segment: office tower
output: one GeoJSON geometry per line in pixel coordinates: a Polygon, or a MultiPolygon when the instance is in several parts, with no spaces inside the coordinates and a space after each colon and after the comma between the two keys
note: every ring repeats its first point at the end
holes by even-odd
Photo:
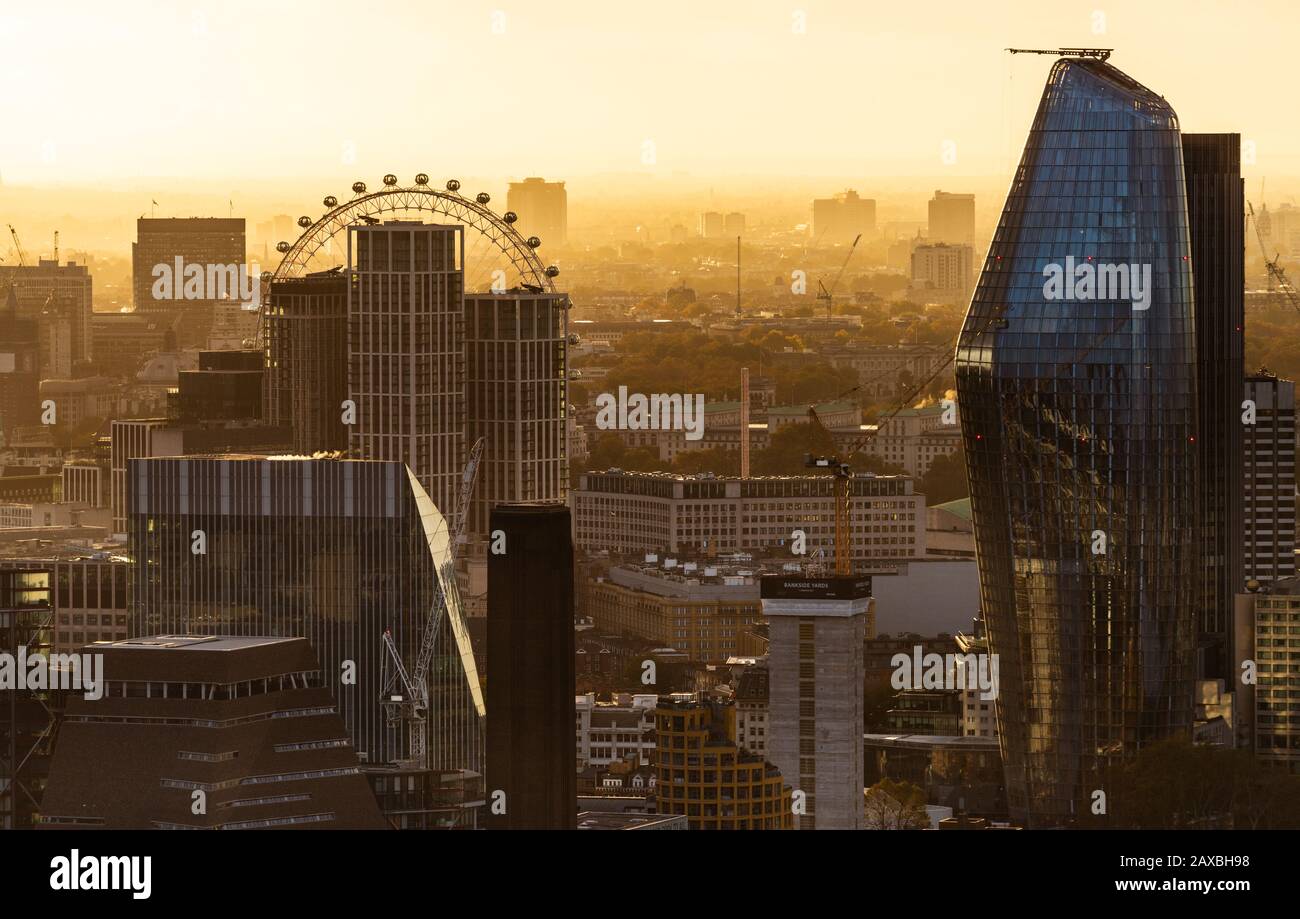
{"type": "Polygon", "coordinates": [[[61,470],[61,495],[64,501],[94,507],[108,507],[110,503],[107,481],[109,477],[107,464],[97,459],[73,459],[64,463],[61,470]]]}
{"type": "Polygon", "coordinates": [[[231,452],[280,453],[290,450],[290,428],[265,422],[263,384],[266,374],[262,352],[253,350],[234,351],[200,351],[197,371],[180,371],[177,389],[168,393],[168,417],[119,419],[111,421],[108,466],[111,488],[112,527],[115,534],[127,533],[129,504],[127,470],[130,460],[136,458],[231,452]]]}
{"type": "Polygon", "coordinates": [[[871,604],[871,578],[834,576],[823,578],[764,576],[760,589],[764,616],[769,620],[769,750],[772,761],[804,799],[804,811],[798,815],[797,829],[863,829],[864,640],[871,604]]]}
{"type": "MultiPolygon", "coordinates": [[[[759,755],[747,751],[738,744],[736,734],[736,712],[734,703],[712,700],[699,693],[677,693],[660,696],[656,710],[656,807],[659,814],[685,815],[691,830],[726,830],[743,829],[786,830],[794,828],[791,786],[778,768],[759,755]]],[[[863,806],[859,789],[859,812],[863,806]]]]}
{"type": "Polygon", "coordinates": [[[54,543],[48,546],[50,552],[40,557],[0,558],[0,573],[15,570],[35,570],[46,573],[49,589],[43,597],[48,603],[42,616],[42,639],[56,653],[70,653],[93,641],[126,638],[127,630],[130,565],[124,557],[100,552],[93,557],[85,557],[83,548],[75,545],[54,543]]]}
{"type": "Polygon", "coordinates": [[[306,454],[347,449],[349,426],[344,423],[344,400],[348,398],[348,289],[346,275],[335,269],[272,282],[269,308],[264,319],[267,371],[266,416],[270,423],[292,427],[294,452],[306,454]]]}
{"type": "Polygon", "coordinates": [[[1245,580],[1270,581],[1294,576],[1296,572],[1295,553],[1296,531],[1295,498],[1296,488],[1295,383],[1261,371],[1246,378],[1244,399],[1253,405],[1254,423],[1242,424],[1244,467],[1244,543],[1243,576],[1245,580]]]}
{"type": "Polygon", "coordinates": [[[42,379],[65,380],[72,378],[73,358],[73,319],[65,305],[58,305],[51,301],[41,310],[36,319],[37,323],[42,379]]]}
{"type": "Polygon", "coordinates": [[[470,294],[465,296],[466,444],[471,446],[480,436],[486,440],[465,534],[472,541],[486,536],[490,509],[499,504],[525,502],[564,502],[568,484],[566,419],[567,395],[568,299],[566,295],[513,290],[497,294],[470,294]]]}
{"type": "Polygon", "coordinates": [[[525,236],[538,236],[546,246],[553,248],[567,244],[567,193],[564,182],[548,182],[539,177],[529,177],[520,182],[510,182],[507,193],[507,209],[517,214],[519,219],[518,224],[525,236]]]}
{"type": "Polygon", "coordinates": [[[756,582],[749,564],[727,565],[670,562],[666,558],[662,568],[655,563],[632,560],[625,564],[602,567],[580,581],[579,595],[582,611],[599,633],[632,636],[653,643],[654,647],[675,649],[688,661],[720,663],[744,653],[743,636],[763,619],[756,582]]]}
{"type": "Polygon", "coordinates": [[[54,558],[40,562],[50,571],[53,615],[52,642],[54,650],[59,653],[69,653],[90,642],[126,638],[128,626],[130,565],[122,556],[91,558],[54,558]]]}
{"type": "MultiPolygon", "coordinates": [[[[828,476],[773,476],[750,478],[612,471],[582,473],[572,497],[576,543],[582,550],[621,553],[708,551],[725,552],[787,551],[793,529],[805,530],[809,555],[822,552],[833,556],[834,483],[828,476]]],[[[862,474],[852,477],[851,554],[856,564],[876,566],[904,565],[909,558],[925,556],[925,496],[916,492],[911,477],[862,474]]]]}
{"type": "Polygon", "coordinates": [[[197,370],[179,370],[177,391],[169,393],[169,413],[173,419],[183,422],[207,422],[260,421],[263,416],[263,384],[265,373],[263,352],[259,350],[223,350],[219,351],[200,351],[197,370]]]}
{"type": "Polygon", "coordinates": [[[1265,206],[1260,216],[1260,228],[1269,244],[1269,249],[1285,257],[1294,257],[1300,250],[1300,208],[1288,202],[1269,212],[1265,206]]]}
{"type": "Polygon", "coordinates": [[[259,222],[254,226],[254,239],[261,244],[264,253],[269,253],[279,241],[293,241],[298,237],[301,231],[295,227],[295,222],[292,216],[285,214],[278,214],[268,220],[259,222]]]}
{"type": "Polygon", "coordinates": [[[505,813],[493,813],[489,826],[499,829],[573,829],[577,810],[576,791],[573,552],[570,515],[567,507],[541,504],[516,504],[493,507],[489,526],[500,542],[489,556],[488,578],[487,657],[488,664],[487,787],[489,801],[499,792],[504,792],[505,813]]]}
{"type": "Polygon", "coordinates": [[[166,418],[113,420],[110,427],[111,437],[110,475],[111,481],[111,507],[113,514],[113,532],[119,534],[127,533],[127,470],[130,459],[154,456],[152,439],[155,430],[168,424],[166,418]]]}
{"type": "Polygon", "coordinates": [[[1065,58],[1053,66],[958,342],[956,374],[981,585],[991,651],[1000,657],[999,725],[1011,818],[1031,827],[1065,824],[1091,812],[1094,791],[1105,789],[1108,769],[1156,739],[1190,735],[1199,590],[1196,365],[1193,295],[1181,141],[1174,112],[1165,100],[1104,61],[1065,58]]]}
{"type": "MultiPolygon", "coordinates": [[[[388,629],[407,666],[412,668],[430,613],[440,592],[446,604],[429,673],[428,752],[433,777],[462,775],[468,783],[481,774],[483,698],[451,564],[447,523],[409,470],[400,462],[233,456],[140,458],[131,462],[130,539],[135,553],[133,634],[193,634],[306,637],[316,652],[351,739],[379,792],[387,792],[397,778],[425,781],[430,777],[392,770],[406,761],[410,743],[404,723],[390,724],[380,697],[387,660],[382,639],[388,629]]],[[[473,801],[467,800],[461,818],[427,804],[405,808],[425,811],[431,823],[470,819],[473,801]]]]}
{"type": "MultiPolygon", "coordinates": [[[[71,260],[62,265],[55,259],[41,259],[34,265],[0,265],[0,291],[12,287],[16,295],[19,319],[37,319],[46,312],[59,316],[66,324],[71,363],[90,361],[93,357],[92,315],[93,311],[93,282],[87,266],[71,260]]],[[[60,377],[68,374],[46,373],[47,377],[60,377]]]]}
{"type": "Polygon", "coordinates": [[[763,660],[744,667],[736,683],[735,694],[737,721],[736,733],[738,746],[758,756],[767,756],[770,731],[769,702],[770,698],[768,661],[763,660]]]}
{"type": "Polygon", "coordinates": [[[739,212],[730,212],[725,215],[724,222],[724,230],[723,235],[730,237],[743,236],[746,222],[744,214],[739,212]]]}
{"type": "Polygon", "coordinates": [[[963,299],[970,291],[973,274],[973,248],[969,245],[940,244],[918,245],[911,254],[911,278],[912,288],[925,297],[953,300],[963,299]]]}
{"type": "Polygon", "coordinates": [[[975,196],[971,194],[949,193],[937,189],[928,203],[928,220],[926,237],[932,242],[956,245],[971,245],[974,240],[975,218],[975,196]]]}
{"type": "Polygon", "coordinates": [[[179,309],[210,312],[215,301],[229,299],[237,293],[227,284],[224,297],[219,285],[209,285],[209,268],[245,267],[246,254],[244,218],[142,218],[137,219],[137,241],[132,245],[133,301],[137,312],[155,312],[179,309]],[[185,290],[186,275],[192,272],[192,265],[202,270],[200,296],[191,297],[185,290]],[[172,279],[170,295],[155,296],[155,287],[165,273],[172,279]],[[181,271],[177,275],[178,258],[181,271]]]}
{"type": "Polygon", "coordinates": [[[41,416],[39,389],[41,376],[39,335],[36,320],[21,318],[15,288],[10,286],[7,293],[5,307],[0,313],[0,431],[8,441],[18,427],[38,424],[41,416]]]}
{"type": "Polygon", "coordinates": [[[178,337],[182,324],[182,317],[172,313],[95,313],[92,319],[92,333],[96,366],[103,372],[122,377],[134,375],[140,368],[140,355],[161,351],[172,352],[178,350],[178,337]]]}
{"type": "Polygon", "coordinates": [[[355,402],[356,418],[348,433],[351,455],[368,459],[398,461],[407,464],[440,511],[454,513],[465,460],[463,302],[464,227],[460,225],[430,225],[415,221],[388,221],[382,224],[349,227],[349,398],[355,402]]]}
{"type": "Polygon", "coordinates": [[[1195,306],[1196,336],[1200,523],[1203,548],[1200,573],[1203,585],[1198,641],[1198,678],[1231,680],[1232,597],[1242,587],[1242,446],[1241,391],[1244,372],[1244,189],[1240,171],[1240,136],[1236,134],[1182,134],[1182,142],[1195,306]]]}
{"type": "Polygon", "coordinates": [[[704,238],[709,239],[719,238],[725,235],[725,218],[722,213],[710,211],[702,213],[699,220],[699,235],[704,238]]]}
{"type": "MultiPolygon", "coordinates": [[[[657,695],[650,693],[632,695],[630,701],[597,702],[595,692],[575,696],[577,769],[592,767],[605,769],[625,761],[642,766],[652,763],[656,745],[654,711],[657,704],[657,695]]],[[[584,653],[580,650],[575,657],[582,658],[584,653]]]]}
{"type": "Polygon", "coordinates": [[[50,829],[381,829],[387,827],[361,769],[323,671],[306,639],[290,637],[157,635],[90,644],[81,653],[102,655],[103,697],[94,700],[72,693],[52,763],[39,826],[50,829]]]}
{"type": "Polygon", "coordinates": [[[876,202],[872,199],[861,199],[854,190],[848,190],[832,197],[813,200],[813,235],[815,240],[828,245],[851,243],[857,234],[874,235],[876,227],[876,202]]]}

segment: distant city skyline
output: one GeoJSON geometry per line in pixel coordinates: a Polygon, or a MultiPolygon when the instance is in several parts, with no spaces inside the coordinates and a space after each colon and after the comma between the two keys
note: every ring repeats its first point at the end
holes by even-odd
{"type": "Polygon", "coordinates": [[[532,8],[492,2],[426,5],[404,0],[374,3],[358,23],[355,8],[335,1],[316,5],[310,14],[238,0],[220,5],[122,10],[77,0],[54,10],[33,5],[6,14],[0,53],[34,91],[11,93],[9,123],[24,127],[0,137],[0,174],[6,183],[129,182],[140,176],[251,180],[274,174],[329,176],[341,168],[363,174],[434,160],[517,176],[609,172],[749,174],[998,174],[1015,162],[1018,130],[1031,114],[1050,59],[1008,56],[1005,47],[1113,46],[1116,63],[1177,95],[1186,128],[1203,131],[1238,129],[1256,145],[1254,174],[1300,174],[1300,133],[1276,113],[1277,67],[1291,52],[1289,32],[1272,25],[1291,8],[1278,0],[1251,4],[1209,3],[1195,11],[1173,1],[1099,8],[1083,3],[1047,7],[1024,0],[972,6],[869,8],[845,2],[801,5],[725,2],[704,6],[673,0],[626,11],[583,0],[532,8]],[[413,54],[394,38],[424,32],[413,54]],[[341,68],[337,80],[321,80],[333,62],[341,68]],[[373,29],[375,56],[362,39],[373,29]],[[334,108],[348,118],[320,117],[334,108]],[[565,50],[540,56],[539,46],[565,50]]]}

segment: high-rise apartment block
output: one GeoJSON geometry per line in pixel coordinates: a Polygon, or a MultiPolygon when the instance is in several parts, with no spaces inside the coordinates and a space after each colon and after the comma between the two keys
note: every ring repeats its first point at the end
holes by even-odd
{"type": "Polygon", "coordinates": [[[567,295],[514,290],[502,293],[467,294],[465,298],[464,345],[465,355],[466,446],[484,437],[485,445],[466,529],[469,539],[485,537],[490,509],[501,503],[548,502],[563,504],[568,490],[567,443],[567,388],[568,300],[567,295]]]}
{"type": "Polygon", "coordinates": [[[39,394],[41,376],[41,357],[38,324],[36,320],[21,318],[15,289],[11,286],[5,294],[5,304],[0,313],[0,432],[9,440],[17,428],[39,424],[41,413],[39,394]]]}
{"type": "Polygon", "coordinates": [[[1235,612],[1237,673],[1243,672],[1242,666],[1247,659],[1254,662],[1255,682],[1235,681],[1234,722],[1238,743],[1254,749],[1257,758],[1263,763],[1300,774],[1300,666],[1300,578],[1285,577],[1249,586],[1236,596],[1235,612]]]}
{"type": "MultiPolygon", "coordinates": [[[[87,266],[71,260],[61,265],[56,259],[41,259],[34,265],[0,265],[0,290],[14,289],[19,318],[38,320],[42,325],[42,338],[48,342],[45,347],[46,352],[63,350],[53,341],[66,334],[67,359],[71,363],[90,361],[93,356],[92,318],[93,306],[93,282],[87,266]]],[[[69,374],[48,369],[46,378],[60,378],[69,374]]]]}
{"type": "Polygon", "coordinates": [[[463,330],[464,256],[464,227],[395,220],[380,224],[349,227],[348,354],[349,397],[355,404],[355,418],[349,433],[349,446],[353,456],[406,463],[439,509],[454,514],[464,461],[465,379],[463,330]]]}
{"type": "Polygon", "coordinates": [[[931,242],[958,245],[971,245],[974,241],[975,217],[975,196],[971,194],[948,193],[937,189],[928,203],[928,227],[926,236],[931,242]]]}
{"type": "Polygon", "coordinates": [[[761,588],[763,611],[769,622],[769,655],[768,748],[772,761],[802,797],[804,805],[798,814],[797,829],[862,829],[864,817],[864,645],[869,608],[873,603],[870,578],[837,576],[815,578],[764,576],[761,588]]]}
{"type": "Polygon", "coordinates": [[[706,239],[717,239],[726,235],[725,226],[725,217],[721,212],[709,211],[701,214],[699,220],[699,235],[706,239]]]}
{"type": "Polygon", "coordinates": [[[1253,423],[1242,424],[1244,471],[1244,535],[1241,530],[1244,548],[1243,577],[1247,580],[1269,581],[1293,577],[1296,572],[1295,550],[1296,538],[1295,489],[1296,484],[1295,383],[1262,371],[1246,378],[1244,398],[1253,417],[1253,423]]]}
{"type": "Polygon", "coordinates": [[[970,292],[973,276],[973,248],[969,245],[953,245],[939,243],[916,246],[911,255],[911,286],[920,296],[955,301],[963,298],[970,292]]]}
{"type": "Polygon", "coordinates": [[[291,426],[294,450],[304,454],[347,449],[349,427],[345,422],[348,393],[348,279],[340,270],[331,270],[274,281],[264,322],[267,370],[265,416],[271,424],[291,426]]]}
{"type": "Polygon", "coordinates": [[[539,177],[529,177],[520,182],[510,182],[507,194],[507,208],[518,215],[520,228],[526,235],[539,237],[544,245],[555,247],[567,245],[567,193],[564,182],[548,182],[539,177]]]}
{"type": "Polygon", "coordinates": [[[828,245],[851,243],[858,234],[874,235],[876,228],[876,202],[872,199],[862,199],[855,190],[848,190],[832,197],[813,200],[812,234],[820,243],[828,245]]]}

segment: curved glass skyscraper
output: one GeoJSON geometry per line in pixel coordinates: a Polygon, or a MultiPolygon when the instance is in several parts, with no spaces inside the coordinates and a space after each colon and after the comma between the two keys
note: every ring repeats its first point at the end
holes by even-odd
{"type": "Polygon", "coordinates": [[[978,551],[983,609],[992,650],[1000,656],[999,724],[1011,815],[1028,826],[1054,826],[1090,814],[1095,791],[1107,791],[1106,769],[1148,741],[1191,729],[1198,588],[1195,328],[1184,171],[1178,117],[1162,98],[1103,61],[1064,58],[1053,67],[958,343],[957,381],[978,551]]]}

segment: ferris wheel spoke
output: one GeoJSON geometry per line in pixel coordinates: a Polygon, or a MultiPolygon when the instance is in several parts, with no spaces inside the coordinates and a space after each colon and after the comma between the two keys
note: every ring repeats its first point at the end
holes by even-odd
{"type": "Polygon", "coordinates": [[[492,272],[498,267],[498,260],[492,258],[492,253],[498,249],[486,234],[480,234],[472,245],[471,251],[467,254],[464,265],[465,281],[465,291],[470,292],[480,292],[490,285],[492,272]]]}
{"type": "Polygon", "coordinates": [[[487,207],[491,198],[483,193],[470,197],[459,194],[460,181],[448,180],[445,191],[429,186],[427,174],[417,175],[415,185],[400,188],[394,175],[384,175],[382,189],[369,192],[364,182],[355,182],[351,187],[353,197],[342,202],[331,194],[322,200],[326,212],[314,221],[305,215],[296,222],[303,229],[296,241],[281,241],[275,246],[281,260],[273,272],[266,272],[270,280],[262,300],[257,332],[259,344],[264,342],[264,328],[273,282],[346,264],[348,227],[388,214],[412,213],[446,217],[475,232],[476,239],[470,244],[463,268],[467,292],[489,288],[493,270],[504,270],[510,283],[522,282],[553,292],[553,269],[546,268],[535,251],[537,240],[524,238],[515,230],[513,213],[499,214],[487,207]]]}

